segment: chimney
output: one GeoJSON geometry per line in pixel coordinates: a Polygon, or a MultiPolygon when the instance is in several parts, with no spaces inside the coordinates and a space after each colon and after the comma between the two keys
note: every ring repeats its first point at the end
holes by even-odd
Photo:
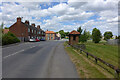
{"type": "Polygon", "coordinates": [[[29,21],[27,20],[26,19],[25,24],[29,25],[29,21]]]}
{"type": "Polygon", "coordinates": [[[48,29],[47,30],[48,32],[48,29]]]}
{"type": "Polygon", "coordinates": [[[35,23],[32,23],[32,26],[35,27],[35,23]]]}
{"type": "Polygon", "coordinates": [[[40,25],[38,25],[37,28],[40,29],[40,25]]]}
{"type": "Polygon", "coordinates": [[[17,22],[21,22],[21,17],[17,17],[17,22]]]}

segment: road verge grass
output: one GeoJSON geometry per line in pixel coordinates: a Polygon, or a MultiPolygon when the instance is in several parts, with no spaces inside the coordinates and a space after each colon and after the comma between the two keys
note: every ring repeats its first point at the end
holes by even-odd
{"type": "Polygon", "coordinates": [[[79,52],[70,46],[65,42],[64,44],[66,52],[67,52],[70,57],[72,61],[75,65],[78,73],[79,73],[81,79],[82,78],[113,78],[115,77],[104,69],[100,67],[100,66],[95,64],[95,62],[92,62],[94,61],[88,59],[87,57],[86,59],[86,56],[82,54],[79,54],[79,52]]]}

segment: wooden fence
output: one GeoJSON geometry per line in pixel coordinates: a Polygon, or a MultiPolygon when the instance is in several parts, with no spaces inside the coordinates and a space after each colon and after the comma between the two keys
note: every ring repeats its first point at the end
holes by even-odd
{"type": "Polygon", "coordinates": [[[119,78],[120,69],[117,67],[116,67],[113,65],[109,63],[108,63],[101,59],[97,57],[90,53],[89,53],[82,49],[81,48],[79,45],[71,45],[72,47],[78,49],[76,50],[80,50],[80,53],[84,52],[88,58],[88,56],[91,56],[93,59],[94,57],[95,62],[98,63],[98,61],[106,65],[112,69],[115,70],[115,74],[117,74],[117,78],[119,78]]]}

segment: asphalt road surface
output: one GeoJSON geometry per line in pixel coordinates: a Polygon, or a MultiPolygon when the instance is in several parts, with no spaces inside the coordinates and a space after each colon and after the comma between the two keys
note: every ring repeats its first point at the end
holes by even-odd
{"type": "Polygon", "coordinates": [[[18,44],[3,48],[2,50],[3,55],[2,56],[3,60],[2,69],[2,77],[5,78],[79,78],[78,74],[73,63],[71,61],[69,57],[65,51],[64,49],[63,42],[65,41],[43,41],[39,42],[29,42],[18,44]]]}

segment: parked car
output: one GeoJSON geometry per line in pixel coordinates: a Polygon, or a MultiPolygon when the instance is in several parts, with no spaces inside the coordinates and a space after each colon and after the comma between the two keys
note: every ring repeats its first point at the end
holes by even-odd
{"type": "Polygon", "coordinates": [[[41,41],[39,39],[35,39],[37,43],[38,42],[41,41]]]}
{"type": "Polygon", "coordinates": [[[40,39],[40,41],[45,41],[45,39],[40,39]]]}
{"type": "Polygon", "coordinates": [[[37,40],[33,39],[29,39],[29,42],[35,42],[37,40]]]}

